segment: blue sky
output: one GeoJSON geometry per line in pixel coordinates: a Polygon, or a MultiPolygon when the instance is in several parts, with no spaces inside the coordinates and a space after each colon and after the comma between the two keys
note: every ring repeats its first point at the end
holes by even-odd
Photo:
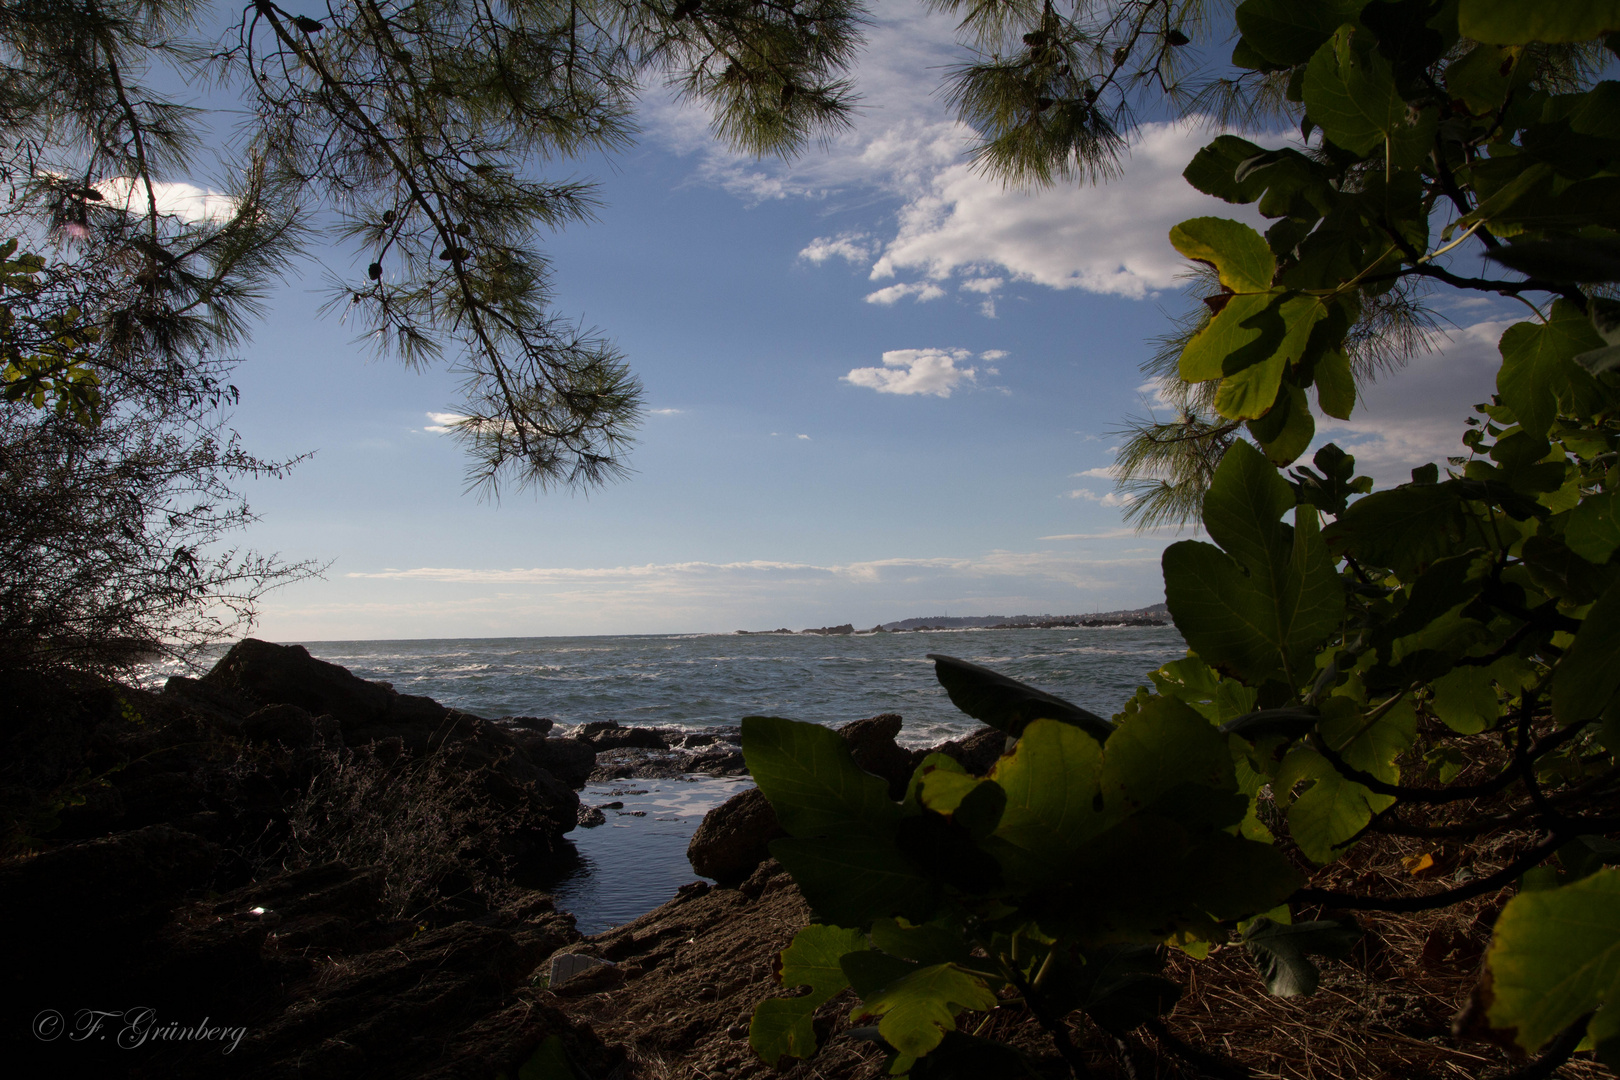
{"type": "MultiPolygon", "coordinates": [[[[1068,613],[1150,604],[1162,599],[1157,557],[1172,533],[1138,534],[1124,526],[1108,473],[1114,428],[1154,403],[1136,368],[1170,313],[1180,309],[1179,259],[1164,236],[1173,223],[1199,214],[1245,215],[1193,191],[1178,174],[1210,130],[1149,124],[1141,132],[1121,178],[1105,186],[1010,193],[965,165],[966,136],[934,92],[954,54],[950,24],[910,1],[879,4],[858,78],[865,104],[853,131],[789,164],[740,159],[709,140],[705,118],[650,93],[638,146],[621,156],[554,165],[550,172],[600,181],[601,219],[551,238],[556,310],[602,329],[645,382],[649,409],[626,481],[583,495],[509,492],[495,505],[464,493],[461,452],[438,427],[455,402],[455,376],[372,360],[337,318],[321,318],[320,266],[280,291],[237,376],[244,398],[235,420],[248,448],[266,457],[316,452],[288,478],[247,489],[260,521],[245,538],[252,547],[330,564],[324,578],[283,588],[266,599],[258,635],[279,640],[725,631],[875,622],[925,614],[1068,613]]],[[[1330,432],[1383,481],[1400,480],[1410,466],[1454,452],[1467,406],[1488,394],[1499,311],[1455,310],[1452,341],[1367,397],[1355,421],[1330,432]]],[[[318,260],[348,273],[363,255],[331,249],[318,260]]]]}

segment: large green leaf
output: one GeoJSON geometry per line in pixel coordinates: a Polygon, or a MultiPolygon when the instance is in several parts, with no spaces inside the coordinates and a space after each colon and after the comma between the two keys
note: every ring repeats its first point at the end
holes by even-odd
{"type": "Polygon", "coordinates": [[[1477,666],[1460,666],[1430,683],[1432,696],[1429,705],[1431,711],[1451,729],[1462,734],[1476,734],[1494,726],[1500,717],[1499,699],[1488,668],[1477,666]]]}
{"type": "Polygon", "coordinates": [[[1221,284],[1234,293],[1256,293],[1269,291],[1276,266],[1275,259],[1264,238],[1250,226],[1233,220],[1215,217],[1202,217],[1181,222],[1170,230],[1170,241],[1180,253],[1190,259],[1208,264],[1217,270],[1221,284]]]}
{"type": "Polygon", "coordinates": [[[1184,702],[1157,695],[1146,702],[1137,713],[1124,719],[1106,744],[1100,783],[1105,808],[1110,824],[1150,806],[1181,785],[1196,785],[1227,793],[1234,791],[1235,781],[1228,737],[1184,702]]]}
{"type": "Polygon", "coordinates": [[[749,1026],[749,1044],[766,1063],[774,1065],[782,1055],[806,1059],[816,1051],[817,1042],[812,1023],[815,1010],[849,985],[839,961],[845,954],[866,948],[865,936],[860,931],[827,925],[811,925],[800,931],[781,955],[780,981],[784,987],[808,986],[811,992],[803,997],[766,999],[758,1005],[749,1026]]]}
{"type": "Polygon", "coordinates": [[[1620,0],[1461,0],[1458,11],[1459,27],[1463,35],[1478,41],[1501,45],[1524,44],[1532,42],[1557,43],[1588,41],[1620,29],[1620,0]]]}
{"type": "Polygon", "coordinates": [[[1520,241],[1488,253],[1487,257],[1532,277],[1561,282],[1596,283],[1620,281],[1620,239],[1560,237],[1540,240],[1520,241]]]}
{"type": "Polygon", "coordinates": [[[1306,857],[1317,863],[1328,863],[1338,856],[1340,848],[1364,828],[1375,812],[1368,800],[1374,796],[1364,786],[1342,777],[1324,757],[1307,747],[1297,746],[1290,751],[1279,769],[1272,788],[1279,800],[1286,803],[1289,834],[1306,857]],[[1311,786],[1290,803],[1292,789],[1302,781],[1311,781],[1311,786]]]}
{"type": "Polygon", "coordinates": [[[1283,293],[1261,293],[1233,295],[1218,313],[1186,344],[1179,361],[1179,376],[1189,383],[1221,378],[1227,374],[1262,363],[1274,355],[1286,334],[1286,326],[1280,315],[1283,293]]]}
{"type": "Polygon", "coordinates": [[[1184,178],[1197,189],[1231,203],[1243,204],[1253,202],[1265,192],[1266,181],[1259,177],[1247,177],[1241,181],[1236,178],[1237,169],[1247,160],[1263,152],[1259,146],[1233,135],[1222,135],[1198,151],[1183,173],[1184,178]]]}
{"type": "Polygon", "coordinates": [[[1247,0],[1236,9],[1236,22],[1245,42],[1266,59],[1281,66],[1292,66],[1307,62],[1317,50],[1342,24],[1355,21],[1362,5],[1361,0],[1316,0],[1312,2],[1297,0],[1247,0]]]}
{"type": "Polygon", "coordinates": [[[1104,827],[1104,815],[1097,810],[1103,763],[1103,747],[1094,739],[1069,725],[1042,719],[1028,724],[1013,753],[1000,759],[990,776],[1007,795],[998,827],[983,846],[1000,860],[1009,884],[1028,886],[1056,875],[1073,852],[1104,827]]]}
{"type": "Polygon", "coordinates": [[[1020,736],[1026,725],[1038,718],[1048,718],[1080,728],[1098,740],[1105,740],[1113,728],[1111,722],[1053,695],[1026,685],[985,667],[940,654],[927,654],[935,663],[936,676],[957,708],[977,719],[1014,737],[1020,736]]]}
{"type": "Polygon", "coordinates": [[[1487,1017],[1494,1028],[1512,1031],[1516,1042],[1528,1053],[1535,1053],[1546,1041],[1598,1006],[1603,1006],[1589,1031],[1597,1042],[1619,1037],[1613,1013],[1620,1005],[1615,996],[1620,987],[1620,869],[1606,868],[1578,881],[1553,889],[1520,893],[1508,902],[1496,921],[1487,960],[1491,975],[1492,998],[1487,1017]]]}
{"type": "Polygon", "coordinates": [[[1341,28],[1312,55],[1304,75],[1303,96],[1307,114],[1335,144],[1358,155],[1368,154],[1408,125],[1408,106],[1397,89],[1389,63],[1375,48],[1371,36],[1347,26],[1341,28]]]}
{"type": "Polygon", "coordinates": [[[1188,827],[1178,821],[1149,811],[1129,817],[1100,835],[1077,854],[1068,884],[1041,893],[1037,916],[1043,931],[1070,935],[1088,945],[1115,942],[1160,942],[1177,933],[1191,932],[1204,937],[1217,932],[1214,923],[1249,917],[1276,907],[1301,885],[1303,880],[1274,845],[1188,827]]]}
{"type": "MultiPolygon", "coordinates": [[[[1264,416],[1276,405],[1284,405],[1279,400],[1283,374],[1304,359],[1315,327],[1328,314],[1329,308],[1320,298],[1306,295],[1290,295],[1275,308],[1275,316],[1282,323],[1283,331],[1270,356],[1240,368],[1235,368],[1235,358],[1228,356],[1224,368],[1227,373],[1217,392],[1214,406],[1221,415],[1236,419],[1252,419],[1264,416]]],[[[1309,411],[1301,393],[1299,404],[1305,419],[1309,421],[1309,411]]]]}
{"type": "Polygon", "coordinates": [[[1295,514],[1299,525],[1291,530],[1277,518],[1293,501],[1292,488],[1250,444],[1234,443],[1220,464],[1204,501],[1204,524],[1221,549],[1196,541],[1183,541],[1166,548],[1163,557],[1167,602],[1175,623],[1194,651],[1206,662],[1253,685],[1288,670],[1298,672],[1319,643],[1336,627],[1343,612],[1343,591],[1317,531],[1315,511],[1305,506],[1295,514]]]}
{"type": "Polygon", "coordinates": [[[946,1033],[956,1029],[956,1015],[964,1010],[985,1011],[995,1007],[998,999],[979,977],[967,973],[950,964],[935,964],[909,973],[873,994],[865,995],[851,1018],[879,1016],[879,1031],[885,1040],[903,1054],[921,1057],[939,1046],[946,1033]]]}
{"type": "Polygon", "coordinates": [[[769,850],[789,872],[819,919],[842,926],[868,927],[874,918],[900,916],[919,923],[932,917],[939,898],[939,887],[910,864],[893,841],[869,836],[850,835],[824,838],[781,838],[770,843],[769,850]]]}
{"type": "Polygon", "coordinates": [[[1567,724],[1593,719],[1603,713],[1620,689],[1620,663],[1616,663],[1616,657],[1620,657],[1620,582],[1616,582],[1592,605],[1573,642],[1559,661],[1553,679],[1553,710],[1560,723],[1567,724]]]}
{"type": "Polygon", "coordinates": [[[1605,345],[1584,313],[1564,299],[1556,301],[1546,324],[1523,322],[1509,327],[1502,337],[1499,346],[1503,361],[1496,382],[1504,404],[1511,408],[1526,432],[1538,437],[1545,437],[1561,405],[1567,408],[1578,408],[1596,391],[1590,375],[1573,361],[1576,355],[1605,345]]]}
{"type": "Polygon", "coordinates": [[[1462,491],[1453,484],[1403,485],[1367,496],[1351,505],[1326,532],[1327,540],[1334,551],[1351,553],[1363,566],[1393,568],[1402,580],[1413,580],[1431,563],[1454,552],[1462,538],[1462,491]]]}
{"type": "Polygon", "coordinates": [[[852,759],[850,746],[838,733],[820,725],[772,717],[753,716],[742,719],[742,754],[756,784],[769,800],[782,827],[793,836],[804,837],[854,833],[891,833],[901,810],[888,796],[888,782],[859,768],[852,759]]]}
{"type": "Polygon", "coordinates": [[[1270,993],[1280,997],[1310,996],[1317,988],[1321,974],[1309,957],[1314,954],[1343,960],[1363,935],[1361,929],[1353,921],[1321,920],[1290,924],[1277,923],[1265,916],[1253,921],[1244,932],[1244,945],[1259,969],[1270,993]]]}
{"type": "Polygon", "coordinates": [[[1573,552],[1594,563],[1604,563],[1620,545],[1620,491],[1611,491],[1586,496],[1570,513],[1566,528],[1565,541],[1573,552]]]}

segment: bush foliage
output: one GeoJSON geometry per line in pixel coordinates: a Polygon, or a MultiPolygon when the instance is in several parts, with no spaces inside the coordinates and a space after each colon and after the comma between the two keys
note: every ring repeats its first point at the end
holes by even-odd
{"type": "Polygon", "coordinates": [[[1160,669],[1110,722],[948,657],[938,659],[941,680],[964,711],[1007,732],[1010,750],[982,777],[937,754],[921,764],[899,803],[827,731],[763,716],[744,722],[747,761],[790,836],[772,845],[817,915],[782,956],[782,983],[811,993],[761,1004],[751,1040],[766,1060],[814,1053],[813,1010],[848,986],[891,1055],[894,1075],[1024,1076],[1017,1054],[958,1029],[960,1015],[1015,1001],[1028,1007],[1077,1074],[1084,1070],[1064,1019],[1077,1011],[1106,1033],[1122,1034],[1169,1011],[1181,989],[1162,975],[1163,950],[1242,940],[1274,994],[1312,993],[1316,956],[1341,956],[1359,934],[1352,918],[1295,920],[1304,910],[1428,911],[1518,884],[1496,925],[1479,997],[1489,1023],[1529,1054],[1566,1032],[1620,1067],[1620,867],[1620,664],[1620,306],[1608,294],[1620,275],[1620,84],[1596,78],[1620,28],[1616,4],[1519,0],[1245,0],[1232,64],[1277,89],[1302,115],[1299,141],[1273,149],[1227,134],[1205,146],[1185,172],[1194,187],[1232,203],[1256,206],[1268,228],[1211,216],[1178,224],[1169,240],[1219,281],[1205,317],[1180,342],[1178,375],[1218,416],[1227,445],[1201,480],[1197,506],[1208,539],[1173,543],[1162,556],[1167,603],[1190,655],[1160,669]],[[1298,465],[1316,439],[1314,412],[1347,419],[1356,407],[1355,350],[1371,316],[1417,287],[1521,300],[1530,317],[1503,332],[1496,394],[1469,419],[1460,455],[1381,492],[1331,443],[1298,465]],[[1505,867],[1434,891],[1370,896],[1311,887],[1303,870],[1333,862],[1373,833],[1477,839],[1508,830],[1526,837],[1505,867]],[[1466,765],[1485,766],[1485,780],[1459,780],[1466,765]]]}

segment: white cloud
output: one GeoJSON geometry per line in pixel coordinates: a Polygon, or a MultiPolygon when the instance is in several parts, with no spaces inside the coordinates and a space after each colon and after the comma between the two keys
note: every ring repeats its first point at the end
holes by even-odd
{"type": "Polygon", "coordinates": [[[440,412],[429,412],[425,414],[432,423],[424,427],[424,431],[439,433],[449,433],[458,425],[466,421],[468,417],[459,414],[440,412]]]}
{"type": "Polygon", "coordinates": [[[797,434],[795,439],[804,440],[809,440],[812,438],[807,434],[797,434]]]}
{"type": "Polygon", "coordinates": [[[974,278],[963,281],[959,286],[962,290],[986,294],[992,293],[1001,288],[1004,283],[1005,279],[1000,277],[984,277],[982,278],[974,278]]]}
{"type": "Polygon", "coordinates": [[[818,237],[798,253],[798,257],[819,265],[836,256],[854,264],[864,263],[872,256],[877,245],[864,232],[846,232],[834,237],[818,237]]]}
{"type": "Polygon", "coordinates": [[[1460,441],[1474,403],[1487,402],[1495,391],[1495,374],[1501,363],[1496,344],[1503,331],[1517,319],[1475,323],[1436,341],[1434,351],[1415,355],[1406,366],[1365,387],[1349,422],[1318,416],[1319,441],[1333,441],[1356,456],[1357,471],[1371,476],[1381,486],[1407,481],[1412,468],[1434,461],[1444,466],[1447,456],[1465,456],[1467,451],[1460,441]]]}
{"type": "Polygon", "coordinates": [[[919,303],[939,298],[945,295],[943,289],[932,283],[922,282],[897,284],[868,294],[865,298],[866,302],[890,306],[906,296],[913,296],[919,303]]]}
{"type": "Polygon", "coordinates": [[[677,415],[682,414],[685,410],[674,408],[663,408],[648,410],[649,414],[654,415],[677,415]]]}
{"type": "MultiPolygon", "coordinates": [[[[1127,505],[1135,501],[1135,496],[1128,494],[1122,494],[1111,492],[1100,496],[1085,487],[1068,492],[1064,497],[1072,499],[1078,499],[1095,502],[1104,507],[1115,507],[1127,505]]],[[[1092,475],[1097,471],[1093,470],[1091,473],[1078,475],[1092,475]]]]}
{"type": "Polygon", "coordinates": [[[960,349],[907,349],[889,351],[882,354],[883,367],[855,368],[840,379],[854,385],[873,389],[879,392],[906,395],[926,394],[941,397],[949,397],[952,391],[965,380],[976,380],[976,368],[955,366],[960,362],[971,358],[971,351],[960,349]]]}
{"type": "Polygon", "coordinates": [[[1010,355],[1006,350],[994,349],[982,351],[979,355],[982,360],[994,362],[1004,358],[1010,355]]]}
{"type": "Polygon", "coordinates": [[[1117,469],[1112,466],[1090,468],[1078,473],[1070,474],[1077,479],[1081,477],[1111,480],[1117,479],[1117,469]]]}
{"type": "MultiPolygon", "coordinates": [[[[237,211],[238,201],[227,194],[184,182],[153,182],[152,193],[160,214],[179,218],[193,223],[228,221],[237,211]]],[[[103,196],[108,205],[119,207],[132,214],[145,215],[150,205],[146,184],[129,177],[119,177],[101,181],[93,185],[103,196]]]]}
{"type": "Polygon", "coordinates": [[[881,280],[904,270],[921,271],[934,281],[989,266],[1003,269],[1010,278],[1062,290],[1071,288],[1138,299],[1174,285],[1185,264],[1165,238],[1170,227],[1181,220],[1207,213],[1244,217],[1246,212],[1195,191],[1180,175],[1192,155],[1211,138],[1208,128],[1195,123],[1146,123],[1134,137],[1120,177],[1101,185],[1067,184],[1033,192],[1009,188],[960,162],[934,173],[926,192],[911,199],[899,214],[899,229],[871,270],[872,279],[881,280]]]}

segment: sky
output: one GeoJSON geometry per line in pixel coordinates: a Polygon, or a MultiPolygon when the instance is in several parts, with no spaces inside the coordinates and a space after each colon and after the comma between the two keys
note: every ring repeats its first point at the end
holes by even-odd
{"type": "MultiPolygon", "coordinates": [[[[278,293],[235,378],[243,399],[233,421],[248,449],[264,457],[311,455],[285,479],[247,485],[258,521],[242,539],[247,546],[325,565],[324,575],[268,595],[256,635],[280,641],[706,632],[855,625],[926,615],[1071,614],[1161,602],[1160,551],[1178,535],[1130,529],[1108,471],[1120,426],[1157,403],[1138,366],[1184,300],[1184,266],[1165,236],[1175,222],[1205,214],[1255,219],[1191,189],[1179,173],[1214,131],[1198,124],[1144,124],[1118,178],[1107,184],[1015,192],[977,174],[964,158],[969,138],[937,94],[943,69],[957,59],[951,23],[910,0],[878,3],[857,78],[863,104],[852,130],[790,162],[748,160],[713,143],[705,119],[654,88],[645,101],[640,142],[621,155],[553,165],[551,174],[599,181],[600,218],[550,237],[556,312],[602,330],[644,382],[648,410],[624,481],[587,493],[506,491],[497,503],[465,492],[463,455],[443,428],[457,398],[454,375],[372,359],[352,327],[320,314],[326,269],[353,275],[365,254],[325,249],[278,293]]],[[[1513,312],[1486,304],[1442,309],[1454,328],[1401,372],[1368,388],[1351,421],[1318,425],[1382,484],[1400,482],[1413,466],[1460,452],[1461,419],[1491,392],[1496,338],[1513,312]]]]}

